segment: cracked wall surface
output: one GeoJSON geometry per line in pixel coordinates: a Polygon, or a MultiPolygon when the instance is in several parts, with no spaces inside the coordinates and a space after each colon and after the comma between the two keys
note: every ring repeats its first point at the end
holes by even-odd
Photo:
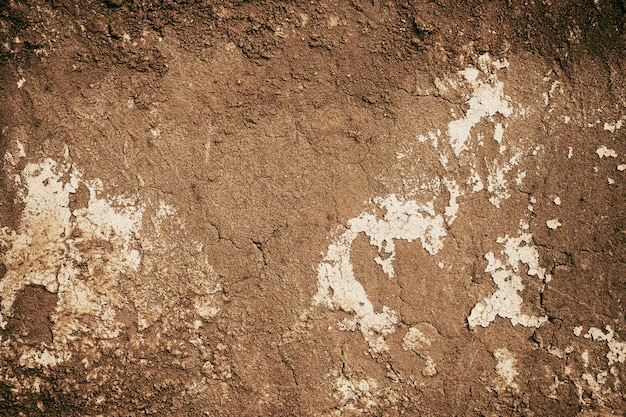
{"type": "Polygon", "coordinates": [[[270,415],[334,416],[351,415],[616,415],[626,411],[626,313],[624,188],[626,184],[624,6],[620,1],[573,2],[319,2],[292,5],[275,2],[143,2],[115,0],[78,8],[71,2],[10,2],[0,5],[0,157],[0,414],[9,416],[270,415]]]}

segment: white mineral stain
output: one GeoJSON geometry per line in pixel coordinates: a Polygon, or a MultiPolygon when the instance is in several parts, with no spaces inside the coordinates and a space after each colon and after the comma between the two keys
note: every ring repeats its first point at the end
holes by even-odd
{"type": "Polygon", "coordinates": [[[613,133],[617,130],[619,130],[623,125],[624,121],[625,120],[621,119],[613,123],[605,122],[603,126],[603,129],[612,133],[613,133]]]}
{"type": "MultiPolygon", "coordinates": [[[[431,254],[437,254],[443,247],[443,239],[447,235],[443,215],[435,213],[433,201],[422,205],[412,201],[401,201],[394,194],[384,198],[376,198],[373,203],[387,211],[381,220],[369,212],[364,212],[349,221],[347,230],[329,246],[327,253],[318,267],[318,291],[313,300],[314,305],[322,304],[329,308],[342,310],[356,315],[355,319],[373,351],[380,351],[386,349],[384,337],[394,332],[397,321],[397,313],[386,306],[380,312],[376,312],[363,287],[355,277],[350,257],[352,243],[361,232],[368,237],[371,245],[377,248],[379,252],[387,255],[384,260],[381,255],[374,260],[390,278],[394,276],[393,262],[396,254],[393,240],[400,239],[410,242],[419,240],[423,248],[431,254]]],[[[451,187],[451,205],[446,210],[446,216],[452,220],[456,217],[454,187],[451,187]]]]}
{"type": "Polygon", "coordinates": [[[563,224],[557,219],[553,219],[546,221],[546,223],[547,227],[553,230],[555,230],[559,228],[563,224]]]}
{"type": "Polygon", "coordinates": [[[468,318],[468,323],[471,329],[477,326],[487,327],[498,316],[509,319],[514,326],[518,324],[527,327],[538,327],[548,320],[546,316],[540,317],[521,314],[523,299],[518,293],[525,288],[520,275],[520,270],[523,264],[528,267],[527,276],[535,276],[546,283],[550,281],[551,277],[545,273],[545,269],[539,266],[539,255],[537,249],[532,243],[532,234],[524,233],[517,237],[511,237],[507,235],[503,238],[498,238],[497,242],[504,245],[504,249],[500,251],[500,255],[506,255],[506,263],[497,258],[493,252],[485,253],[485,258],[488,262],[485,272],[489,272],[498,289],[494,294],[475,305],[468,318]]]}
{"type": "MultiPolygon", "coordinates": [[[[416,327],[410,327],[402,341],[402,346],[404,350],[410,350],[414,352],[424,360],[424,366],[421,372],[423,376],[431,377],[437,375],[438,372],[434,361],[430,354],[430,350],[432,346],[431,340],[421,331],[416,327]]],[[[423,327],[430,333],[437,334],[436,329],[431,324],[422,323],[423,327]]]]}
{"type": "Polygon", "coordinates": [[[608,148],[604,145],[597,149],[595,153],[601,158],[606,157],[617,157],[617,154],[615,150],[608,148]]]}
{"type": "Polygon", "coordinates": [[[402,345],[405,350],[419,350],[425,347],[431,347],[431,342],[419,329],[415,327],[411,327],[403,339],[402,345]]]}
{"type": "MultiPolygon", "coordinates": [[[[27,163],[22,172],[15,174],[18,199],[24,206],[16,231],[3,226],[0,230],[1,261],[8,269],[0,284],[0,326],[5,329],[18,293],[28,285],[40,285],[50,292],[57,294],[57,307],[51,315],[53,343],[45,350],[22,350],[20,361],[25,366],[53,366],[67,359],[61,352],[65,352],[69,341],[77,339],[75,333],[89,334],[98,339],[109,339],[118,337],[124,324],[116,320],[116,312],[128,299],[135,304],[140,330],[142,324],[150,325],[145,316],[162,308],[148,301],[153,295],[134,292],[133,288],[120,289],[120,280],[135,276],[143,266],[144,272],[153,273],[139,249],[148,254],[154,248],[165,248],[164,242],[147,240],[142,234],[142,222],[145,206],[134,196],[112,196],[102,197],[103,185],[101,180],[84,180],[82,172],[69,163],[60,164],[49,158],[40,163],[27,163]],[[83,206],[72,209],[70,200],[80,191],[84,196],[83,206]]],[[[198,275],[198,283],[193,285],[194,302],[198,315],[204,318],[214,316],[216,307],[210,303],[213,294],[222,288],[213,284],[210,265],[201,267],[198,271],[185,264],[185,273],[198,275]]],[[[161,203],[152,220],[156,230],[164,218],[175,213],[174,209],[161,203]]],[[[155,264],[156,255],[150,254],[151,265],[155,264]]],[[[18,156],[24,149],[18,145],[18,156]]]]}
{"type": "Polygon", "coordinates": [[[568,159],[571,159],[573,156],[573,149],[572,147],[568,147],[568,159]]]}
{"type": "Polygon", "coordinates": [[[553,200],[553,203],[558,206],[562,205],[561,204],[561,200],[560,197],[556,196],[553,200]]]}
{"type": "Polygon", "coordinates": [[[17,82],[17,88],[20,89],[22,88],[26,81],[26,79],[24,78],[20,78],[17,82]]]}
{"type": "Polygon", "coordinates": [[[573,328],[573,332],[576,337],[579,337],[581,335],[583,328],[583,326],[578,326],[573,328]]]}
{"type": "MultiPolygon", "coordinates": [[[[513,390],[518,390],[519,388],[518,384],[514,380],[519,374],[515,367],[517,361],[514,355],[507,348],[502,348],[494,351],[493,354],[497,361],[495,368],[496,372],[506,386],[515,389],[513,390]]],[[[502,389],[501,385],[498,389],[502,389]]]]}
{"type": "MultiPolygon", "coordinates": [[[[82,181],[80,172],[69,164],[59,166],[54,160],[48,159],[38,164],[28,163],[19,177],[23,188],[19,194],[24,206],[18,230],[12,231],[5,227],[0,234],[0,240],[7,249],[1,260],[7,267],[7,272],[0,284],[1,305],[0,326],[6,326],[6,317],[10,317],[12,306],[18,292],[28,285],[42,285],[49,291],[58,294],[59,310],[71,311],[72,315],[60,315],[53,328],[53,335],[61,341],[77,328],[76,315],[91,314],[101,317],[103,325],[98,333],[100,337],[115,337],[119,330],[113,322],[105,295],[97,294],[80,277],[82,273],[76,265],[87,264],[91,275],[103,273],[109,277],[136,271],[141,260],[139,253],[133,246],[136,234],[140,231],[143,208],[139,206],[126,206],[113,208],[108,201],[97,197],[96,184],[82,181]],[[69,195],[75,193],[81,184],[86,186],[90,195],[87,207],[71,211],[69,207],[69,195]],[[106,242],[112,248],[105,258],[97,247],[102,244],[97,242],[106,242]]],[[[107,285],[106,280],[93,279],[100,284],[107,285]]]]}
{"type": "Polygon", "coordinates": [[[611,179],[613,178],[607,177],[607,182],[609,185],[613,185],[615,182],[615,180],[611,179]]]}
{"type": "Polygon", "coordinates": [[[495,126],[494,135],[494,140],[500,144],[502,141],[504,133],[504,129],[501,123],[497,123],[495,126]]]}
{"type": "Polygon", "coordinates": [[[588,368],[589,364],[589,354],[588,350],[584,350],[581,355],[581,358],[583,362],[583,366],[588,368]]]}
{"type": "Polygon", "coordinates": [[[49,368],[54,367],[70,359],[72,354],[68,352],[51,353],[48,349],[39,350],[30,348],[20,356],[19,361],[20,366],[30,369],[41,367],[49,368]]]}
{"type": "MultiPolygon", "coordinates": [[[[450,144],[456,156],[459,157],[462,151],[467,149],[466,143],[470,137],[472,128],[479,123],[482,118],[494,116],[498,113],[507,118],[512,112],[508,104],[508,98],[504,94],[502,82],[498,81],[494,74],[490,77],[489,83],[478,79],[481,71],[475,68],[468,68],[458,73],[463,76],[471,88],[472,92],[470,97],[467,101],[468,109],[463,118],[453,121],[448,124],[448,134],[450,137],[450,144]]],[[[503,137],[500,136],[493,137],[499,142],[503,137]]],[[[483,61],[488,60],[489,56],[485,53],[483,61]]],[[[496,136],[500,132],[496,126],[496,136]]]]}
{"type": "Polygon", "coordinates": [[[616,167],[616,169],[619,171],[625,171],[626,169],[626,164],[621,164],[616,167]]]}
{"type": "Polygon", "coordinates": [[[608,333],[604,333],[601,329],[595,327],[591,327],[584,337],[596,341],[606,341],[609,351],[606,356],[608,360],[609,367],[615,363],[626,363],[626,342],[618,342],[615,338],[615,333],[611,327],[607,325],[605,328],[608,333]]]}
{"type": "Polygon", "coordinates": [[[444,178],[443,182],[446,187],[449,194],[449,201],[448,205],[445,209],[444,213],[446,224],[450,225],[456,220],[458,211],[460,206],[458,202],[457,203],[457,198],[463,195],[463,194],[455,180],[449,180],[444,178]]]}
{"type": "Polygon", "coordinates": [[[341,375],[335,379],[335,388],[337,392],[337,396],[342,410],[354,412],[364,412],[377,405],[379,400],[392,403],[396,401],[394,393],[387,390],[383,390],[379,389],[377,381],[372,378],[365,378],[357,380],[341,375]]]}
{"type": "Polygon", "coordinates": [[[467,179],[466,184],[468,185],[472,185],[472,191],[475,193],[483,190],[484,189],[484,185],[479,175],[476,171],[474,167],[472,167],[471,170],[471,174],[469,178],[467,179]]]}
{"type": "Polygon", "coordinates": [[[493,166],[489,168],[489,174],[487,178],[487,190],[492,194],[489,198],[489,202],[499,209],[501,204],[505,200],[511,197],[508,187],[508,183],[505,174],[509,172],[511,168],[508,164],[503,167],[498,166],[498,162],[494,160],[493,166]]]}

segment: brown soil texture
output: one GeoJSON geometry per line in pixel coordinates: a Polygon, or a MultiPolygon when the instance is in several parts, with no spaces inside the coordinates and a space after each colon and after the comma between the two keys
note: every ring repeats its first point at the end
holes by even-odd
{"type": "Polygon", "coordinates": [[[468,0],[229,1],[195,0],[0,0],[0,416],[593,416],[626,415],[626,2],[616,0],[468,0]]]}

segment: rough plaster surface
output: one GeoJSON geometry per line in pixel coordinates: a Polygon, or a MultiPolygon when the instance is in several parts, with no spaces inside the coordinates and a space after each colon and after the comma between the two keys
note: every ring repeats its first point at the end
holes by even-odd
{"type": "Polygon", "coordinates": [[[626,370],[624,185],[626,172],[624,54],[624,5],[618,1],[574,2],[368,2],[287,4],[271,2],[144,2],[113,0],[77,8],[69,1],[0,4],[0,156],[0,415],[14,416],[411,415],[618,415],[626,412],[626,370]]]}

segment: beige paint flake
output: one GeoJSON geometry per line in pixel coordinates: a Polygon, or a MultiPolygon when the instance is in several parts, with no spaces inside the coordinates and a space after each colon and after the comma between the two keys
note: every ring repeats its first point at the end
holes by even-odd
{"type": "MultiPolygon", "coordinates": [[[[469,139],[471,134],[471,129],[485,117],[491,117],[497,114],[507,117],[513,112],[508,103],[509,98],[504,95],[503,84],[495,75],[490,75],[487,82],[478,78],[482,75],[486,76],[487,66],[485,63],[482,73],[479,69],[473,68],[468,68],[459,72],[459,75],[463,77],[472,90],[472,93],[466,103],[469,107],[463,118],[452,121],[448,125],[448,134],[450,138],[450,144],[456,156],[459,157],[462,151],[467,149],[466,143],[469,139]]],[[[496,132],[493,138],[500,143],[503,132],[501,124],[499,129],[496,125],[496,132]]],[[[483,63],[489,61],[490,59],[488,54],[484,54],[482,59],[483,63]]]]}
{"type": "Polygon", "coordinates": [[[615,363],[626,363],[626,342],[618,342],[615,338],[615,332],[608,324],[605,328],[607,332],[605,333],[600,329],[592,326],[584,336],[585,338],[594,340],[595,341],[606,341],[609,351],[606,356],[608,360],[609,367],[615,363]]]}
{"type": "Polygon", "coordinates": [[[367,409],[373,407],[378,403],[372,398],[376,396],[378,386],[377,382],[372,378],[357,380],[359,381],[354,382],[342,375],[336,379],[336,388],[339,394],[341,404],[349,409],[355,409],[355,404],[363,405],[367,409]]]}
{"type": "Polygon", "coordinates": [[[607,148],[605,145],[603,145],[597,149],[595,153],[597,154],[599,158],[617,157],[617,154],[615,150],[607,148]]]}
{"type": "Polygon", "coordinates": [[[57,312],[69,310],[70,314],[58,314],[52,330],[55,341],[62,342],[78,328],[78,315],[90,314],[100,318],[99,325],[92,330],[97,336],[103,338],[117,337],[119,329],[109,304],[118,302],[120,297],[113,283],[118,275],[137,271],[141,258],[136,248],[136,235],[140,232],[143,206],[126,204],[113,206],[111,201],[99,198],[99,183],[81,180],[82,174],[70,164],[59,165],[49,158],[39,164],[29,163],[18,177],[23,188],[18,194],[24,205],[18,230],[1,229],[0,240],[7,250],[1,260],[7,267],[7,272],[0,284],[0,293],[2,300],[0,315],[0,326],[6,326],[6,318],[11,316],[13,304],[19,291],[27,285],[41,285],[51,292],[59,294],[57,312]],[[89,190],[89,206],[71,211],[69,207],[69,195],[75,193],[82,184],[89,190]],[[83,273],[76,264],[88,265],[88,272],[93,278],[89,281],[79,278],[83,273]],[[106,242],[112,249],[103,258],[98,242],[106,242]]]}
{"type": "MultiPolygon", "coordinates": [[[[172,220],[175,210],[161,202],[152,219],[152,240],[143,234],[143,216],[147,206],[135,196],[103,196],[103,183],[99,180],[84,180],[82,172],[68,162],[60,164],[49,158],[40,163],[27,163],[21,172],[15,174],[18,198],[24,205],[17,229],[13,231],[7,227],[0,228],[1,261],[8,271],[0,282],[0,327],[5,328],[13,312],[13,305],[20,291],[28,285],[40,285],[50,292],[57,294],[57,307],[51,315],[53,342],[48,351],[30,350],[22,351],[20,362],[25,366],[54,366],[68,358],[58,352],[65,352],[67,344],[76,338],[75,333],[89,334],[96,339],[109,339],[119,337],[124,324],[116,319],[116,311],[130,300],[137,310],[139,330],[154,322],[154,317],[145,318],[162,307],[150,301],[153,292],[144,293],[131,287],[120,288],[121,281],[138,273],[155,274],[156,257],[161,265],[165,258],[151,251],[168,246],[158,238],[164,219],[172,220]],[[85,193],[84,207],[71,209],[70,198],[80,191],[85,193]]],[[[222,289],[213,283],[210,265],[193,266],[185,265],[186,275],[198,275],[198,280],[190,290],[196,297],[192,298],[198,315],[205,318],[213,316],[216,312],[212,294],[222,289]]],[[[184,230],[184,225],[178,224],[175,230],[184,230]]],[[[177,273],[173,267],[168,273],[177,273]]]]}
{"type": "Polygon", "coordinates": [[[553,219],[546,221],[546,224],[549,229],[555,230],[562,226],[562,223],[557,219],[553,219]]]}
{"type": "Polygon", "coordinates": [[[504,245],[504,249],[500,251],[500,255],[505,255],[506,261],[502,261],[492,252],[485,254],[485,258],[488,262],[485,272],[489,272],[498,289],[491,296],[476,304],[467,320],[471,329],[477,326],[486,327],[499,316],[510,320],[514,326],[518,324],[527,327],[538,327],[548,320],[546,316],[539,317],[522,314],[521,310],[523,301],[519,293],[524,287],[520,271],[524,264],[528,269],[527,276],[535,276],[546,283],[550,281],[550,275],[545,273],[545,269],[539,266],[539,255],[537,249],[532,242],[532,234],[524,233],[517,237],[511,237],[507,235],[503,238],[498,238],[497,242],[504,245]]]}
{"type": "Polygon", "coordinates": [[[507,387],[511,388],[518,392],[519,386],[514,380],[519,374],[515,367],[518,362],[512,352],[505,348],[501,348],[494,351],[493,355],[497,361],[495,368],[496,372],[500,379],[496,386],[497,391],[507,387]]]}
{"type": "Polygon", "coordinates": [[[623,125],[624,121],[625,120],[621,119],[620,120],[610,123],[612,122],[605,122],[603,126],[603,130],[613,133],[617,130],[619,130],[623,125]]]}
{"type": "MultiPolygon", "coordinates": [[[[395,258],[394,240],[399,239],[411,242],[419,239],[423,248],[431,254],[437,254],[443,247],[443,241],[447,233],[443,215],[435,213],[433,201],[423,205],[413,201],[401,201],[394,194],[384,198],[375,198],[374,203],[387,212],[381,220],[369,212],[364,212],[349,221],[347,230],[329,246],[327,253],[318,267],[318,291],[313,300],[314,305],[324,305],[329,308],[356,314],[355,319],[366,340],[374,351],[387,350],[384,337],[395,331],[395,325],[398,321],[396,312],[385,306],[381,312],[376,312],[363,287],[354,275],[350,254],[352,244],[359,234],[364,233],[370,240],[370,244],[378,249],[379,253],[387,255],[384,260],[380,255],[374,260],[390,278],[395,274],[392,263],[395,258]]],[[[446,209],[446,214],[451,221],[456,215],[457,208],[453,205],[446,209]]],[[[454,204],[456,198],[451,191],[451,204],[454,204]]]]}
{"type": "MultiPolygon", "coordinates": [[[[410,327],[402,341],[403,350],[412,351],[418,355],[425,362],[421,372],[423,376],[432,377],[438,374],[435,362],[431,356],[432,342],[425,333],[416,327],[410,327]]],[[[431,325],[427,323],[421,323],[421,328],[434,336],[438,334],[436,329],[431,325]]]]}
{"type": "Polygon", "coordinates": [[[573,332],[576,337],[579,337],[581,335],[583,328],[583,326],[578,326],[574,328],[573,327],[573,332]]]}
{"type": "Polygon", "coordinates": [[[359,379],[353,378],[338,371],[333,371],[331,375],[334,379],[335,396],[339,402],[338,415],[343,415],[343,412],[354,413],[365,413],[369,410],[381,404],[395,404],[398,400],[398,394],[389,388],[383,388],[379,387],[379,383],[373,378],[363,378],[359,379]]]}
{"type": "Polygon", "coordinates": [[[496,160],[493,165],[489,170],[489,174],[487,178],[487,190],[492,194],[489,198],[489,202],[499,209],[502,202],[512,196],[508,189],[508,183],[505,174],[510,171],[510,166],[499,167],[496,160]]]}

